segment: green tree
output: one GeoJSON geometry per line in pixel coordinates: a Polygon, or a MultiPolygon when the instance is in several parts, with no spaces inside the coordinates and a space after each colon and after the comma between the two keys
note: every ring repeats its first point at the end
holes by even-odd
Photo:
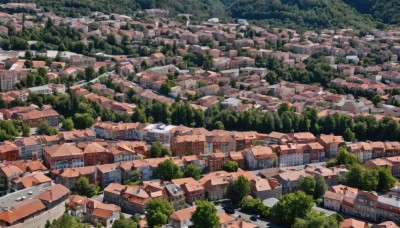
{"type": "Polygon", "coordinates": [[[313,204],[312,196],[310,196],[301,191],[295,191],[297,192],[287,194],[282,196],[277,204],[272,207],[272,217],[275,222],[282,223],[290,226],[294,223],[296,218],[305,218],[307,214],[312,210],[313,204]]]}
{"type": "Polygon", "coordinates": [[[95,122],[95,121],[91,115],[87,113],[80,114],[82,113],[76,113],[74,116],[74,126],[78,129],[85,129],[91,127],[95,122]]]}
{"type": "MultiPolygon", "coordinates": [[[[91,226],[90,224],[82,223],[80,220],[73,217],[67,213],[64,213],[61,217],[54,221],[49,227],[52,228],[90,228],[91,226]]],[[[47,227],[47,224],[46,225],[47,227]]]]}
{"type": "Polygon", "coordinates": [[[96,72],[93,66],[89,66],[86,68],[85,69],[84,74],[85,72],[86,81],[89,81],[95,78],[96,78],[96,72]]]}
{"type": "Polygon", "coordinates": [[[227,198],[229,198],[232,202],[232,203],[237,205],[238,204],[242,201],[242,199],[250,193],[251,189],[250,182],[247,178],[242,175],[240,175],[237,180],[232,181],[228,184],[227,191],[227,198]]]}
{"type": "Polygon", "coordinates": [[[41,135],[53,135],[58,134],[58,133],[57,129],[54,128],[50,126],[50,125],[47,121],[43,121],[36,130],[36,134],[41,135]]]}
{"type": "Polygon", "coordinates": [[[87,178],[83,176],[81,177],[79,177],[75,185],[75,192],[80,195],[85,196],[90,198],[96,195],[99,191],[98,187],[95,186],[97,185],[91,184],[90,185],[88,178],[87,178]]]}
{"type": "Polygon", "coordinates": [[[311,176],[307,176],[302,178],[301,178],[298,183],[298,190],[302,191],[308,195],[314,196],[314,195],[316,188],[316,180],[311,176]]]}
{"type": "Polygon", "coordinates": [[[151,199],[146,206],[146,218],[149,226],[152,227],[156,227],[154,226],[160,227],[168,222],[169,217],[174,211],[170,202],[167,201],[159,198],[154,198],[156,199],[151,199]]]}
{"type": "Polygon", "coordinates": [[[396,178],[393,177],[391,172],[389,169],[382,167],[378,169],[378,182],[377,191],[380,192],[387,192],[394,186],[397,181],[396,178]]]}
{"type": "Polygon", "coordinates": [[[132,170],[129,174],[129,184],[132,185],[137,185],[141,182],[142,178],[142,175],[140,171],[136,170],[132,170]]]}
{"type": "Polygon", "coordinates": [[[179,168],[179,166],[174,163],[173,160],[169,159],[163,162],[159,163],[158,167],[156,169],[156,173],[159,178],[166,181],[171,181],[171,179],[181,178],[183,175],[179,168]]]}
{"type": "Polygon", "coordinates": [[[124,215],[121,212],[120,215],[119,219],[118,219],[113,222],[112,228],[130,228],[137,227],[137,225],[134,221],[130,219],[126,219],[124,215]]]}
{"type": "Polygon", "coordinates": [[[200,179],[201,175],[201,171],[199,167],[195,165],[191,164],[187,166],[184,171],[184,176],[187,177],[191,177],[195,179],[196,180],[200,179]]]}
{"type": "Polygon", "coordinates": [[[340,146],[336,157],[336,165],[349,165],[358,164],[359,162],[357,158],[354,154],[349,153],[346,147],[344,146],[340,146]]]}
{"type": "Polygon", "coordinates": [[[62,124],[64,130],[69,131],[70,131],[74,128],[74,124],[72,119],[70,118],[68,118],[64,120],[62,124]]]}
{"type": "Polygon", "coordinates": [[[165,95],[167,95],[171,92],[171,88],[169,84],[165,82],[165,83],[162,84],[160,88],[160,92],[165,95]]]}
{"type": "Polygon", "coordinates": [[[27,60],[31,60],[33,56],[31,51],[29,50],[28,49],[25,53],[25,59],[27,60]]]}
{"type": "Polygon", "coordinates": [[[381,97],[379,95],[375,95],[371,98],[373,99],[371,100],[376,107],[378,107],[379,106],[381,101],[381,97]]]}
{"type": "Polygon", "coordinates": [[[214,205],[214,203],[203,200],[198,200],[196,203],[196,209],[192,216],[191,220],[193,223],[193,227],[196,228],[218,228],[220,224],[219,218],[217,214],[217,210],[214,205]]]}
{"type": "Polygon", "coordinates": [[[28,125],[24,123],[22,125],[22,136],[25,137],[29,137],[30,135],[30,129],[29,125],[28,125]]]}
{"type": "Polygon", "coordinates": [[[142,109],[138,108],[134,110],[136,111],[132,114],[132,122],[148,123],[147,122],[147,118],[143,110],[144,109],[142,109]]]}
{"type": "Polygon", "coordinates": [[[228,161],[224,162],[222,166],[222,170],[226,171],[227,172],[236,172],[238,169],[238,163],[235,161],[228,161]]]}
{"type": "Polygon", "coordinates": [[[352,166],[351,167],[346,175],[346,181],[347,185],[351,187],[358,188],[365,191],[376,191],[377,187],[378,187],[379,177],[377,170],[367,169],[358,164],[356,164],[352,166]]]}
{"type": "Polygon", "coordinates": [[[292,228],[337,228],[339,227],[339,223],[334,216],[326,216],[324,213],[315,211],[316,210],[312,210],[303,218],[297,218],[296,217],[295,222],[292,226],[292,228]]]}
{"type": "Polygon", "coordinates": [[[162,142],[157,141],[151,145],[150,154],[151,158],[157,158],[161,157],[170,156],[172,155],[172,152],[161,143],[162,142]]]}
{"type": "Polygon", "coordinates": [[[355,138],[355,134],[350,128],[346,128],[343,134],[343,136],[344,140],[349,141],[353,141],[355,138]]]}
{"type": "Polygon", "coordinates": [[[325,194],[328,188],[327,184],[324,178],[320,175],[316,175],[314,178],[316,182],[314,194],[314,199],[318,199],[322,198],[325,194]]]}

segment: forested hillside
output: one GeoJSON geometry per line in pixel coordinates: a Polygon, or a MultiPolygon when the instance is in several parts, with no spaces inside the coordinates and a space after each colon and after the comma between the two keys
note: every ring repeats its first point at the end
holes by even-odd
{"type": "Polygon", "coordinates": [[[395,24],[400,24],[400,0],[343,0],[348,4],[354,8],[361,13],[370,14],[377,19],[381,19],[384,23],[395,24]]]}
{"type": "MultiPolygon", "coordinates": [[[[74,16],[86,15],[90,12],[99,11],[108,13],[112,12],[132,15],[138,10],[153,8],[161,8],[168,9],[173,13],[186,13],[193,14],[194,18],[202,20],[213,17],[225,18],[229,20],[240,18],[259,21],[266,25],[281,26],[292,28],[344,28],[348,27],[361,28],[374,27],[378,21],[389,24],[400,24],[400,0],[382,0],[378,1],[374,0],[183,0],[119,0],[115,1],[101,0],[27,0],[37,3],[47,11],[52,11],[62,16],[74,16]]],[[[8,2],[12,0],[0,0],[0,2],[8,2]]]]}
{"type": "Polygon", "coordinates": [[[243,18],[255,20],[265,20],[275,25],[283,25],[286,27],[296,28],[301,27],[322,28],[341,27],[339,28],[350,27],[357,27],[362,28],[371,25],[371,20],[366,16],[359,13],[340,0],[236,0],[229,8],[232,17],[237,18],[243,18]]]}

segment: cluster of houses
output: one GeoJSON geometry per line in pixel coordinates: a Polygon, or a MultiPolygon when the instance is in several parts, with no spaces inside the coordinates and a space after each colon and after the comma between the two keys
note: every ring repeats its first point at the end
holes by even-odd
{"type": "Polygon", "coordinates": [[[329,188],[324,197],[324,207],[335,211],[340,212],[374,222],[391,221],[399,224],[399,201],[397,189],[393,189],[394,195],[391,190],[387,195],[379,195],[374,192],[368,192],[342,185],[336,185],[329,188]]]}

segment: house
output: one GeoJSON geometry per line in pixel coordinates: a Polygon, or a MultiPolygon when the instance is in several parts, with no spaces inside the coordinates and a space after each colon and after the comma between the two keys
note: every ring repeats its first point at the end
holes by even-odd
{"type": "Polygon", "coordinates": [[[43,157],[43,150],[42,139],[38,136],[31,136],[29,137],[24,137],[18,138],[12,143],[15,145],[20,148],[20,158],[23,159],[29,159],[29,160],[35,157],[38,159],[42,159],[43,157]]]}
{"type": "Polygon", "coordinates": [[[225,154],[220,152],[216,153],[209,154],[206,156],[205,163],[206,166],[210,172],[218,171],[222,169],[222,166],[225,161],[225,154]]]}
{"type": "Polygon", "coordinates": [[[331,191],[326,191],[325,195],[324,196],[324,207],[330,210],[339,211],[337,212],[341,211],[341,204],[344,196],[342,194],[333,192],[331,191]]]}
{"type": "Polygon", "coordinates": [[[305,157],[304,150],[304,144],[295,144],[289,143],[285,145],[281,145],[277,146],[277,150],[279,155],[279,166],[282,167],[286,167],[300,165],[304,164],[304,159],[309,160],[309,158],[305,157]]]}
{"type": "Polygon", "coordinates": [[[323,134],[318,137],[317,141],[324,147],[326,155],[327,158],[331,158],[336,157],[336,155],[339,149],[339,144],[343,143],[344,141],[342,136],[329,135],[325,135],[323,134]]]}
{"type": "Polygon", "coordinates": [[[150,199],[155,198],[161,198],[166,199],[167,196],[163,192],[163,190],[161,190],[155,186],[153,186],[153,189],[147,188],[147,189],[143,186],[127,186],[115,183],[110,183],[104,190],[104,201],[107,203],[112,203],[121,207],[122,211],[130,213],[139,213],[144,214],[146,206],[150,199]]]}
{"type": "Polygon", "coordinates": [[[81,147],[78,143],[78,147],[83,150],[84,158],[84,165],[87,166],[93,166],[97,165],[108,164],[109,162],[109,155],[110,151],[96,142],[89,142],[81,147]]]}
{"type": "Polygon", "coordinates": [[[139,159],[143,159],[143,157],[147,157],[148,155],[148,149],[146,143],[147,142],[141,141],[119,141],[119,142],[112,145],[109,149],[110,153],[109,154],[109,162],[112,163],[127,161],[130,161],[139,159]]]}
{"type": "Polygon", "coordinates": [[[40,185],[44,187],[50,187],[52,182],[50,178],[46,176],[42,173],[31,173],[33,174],[28,174],[24,176],[15,178],[11,180],[10,190],[12,191],[16,191],[32,187],[32,186],[36,186],[40,185]]]}
{"type": "Polygon", "coordinates": [[[206,139],[204,135],[178,135],[180,136],[173,137],[171,141],[171,145],[170,146],[173,156],[177,156],[180,157],[188,155],[199,155],[204,153],[205,151],[205,147],[206,139]]]}
{"type": "Polygon", "coordinates": [[[192,206],[181,210],[178,210],[171,214],[169,218],[169,223],[170,223],[172,228],[186,228],[192,226],[193,224],[191,221],[192,214],[195,212],[196,208],[196,206],[192,206]]]}
{"type": "Polygon", "coordinates": [[[60,170],[54,170],[54,172],[59,173],[56,175],[53,174],[52,177],[56,182],[56,183],[60,183],[70,189],[75,189],[75,185],[77,181],[80,177],[86,177],[91,184],[96,184],[97,178],[96,166],[90,166],[88,167],[67,168],[66,169],[60,170]]]}
{"type": "Polygon", "coordinates": [[[17,178],[23,175],[25,173],[21,169],[14,165],[5,165],[0,167],[0,184],[3,185],[3,188],[1,189],[2,193],[2,195],[6,193],[9,189],[11,184],[11,180],[15,178],[17,178]]]}
{"type": "Polygon", "coordinates": [[[250,222],[248,222],[244,220],[234,220],[223,224],[222,227],[225,228],[256,228],[259,227],[250,222]]]}
{"type": "Polygon", "coordinates": [[[340,224],[339,228],[368,228],[369,226],[367,222],[360,221],[352,218],[349,218],[349,219],[342,220],[344,221],[340,224]]]}
{"type": "Polygon", "coordinates": [[[224,132],[218,131],[219,130],[215,130],[211,132],[212,136],[206,136],[207,144],[207,152],[211,152],[215,153],[217,152],[228,153],[236,150],[236,140],[232,137],[228,131],[224,132]],[[211,148],[208,147],[212,146],[211,147],[211,148]]]}
{"type": "Polygon", "coordinates": [[[73,144],[63,143],[65,144],[45,147],[43,152],[44,164],[50,169],[62,169],[69,168],[84,167],[84,154],[82,150],[77,147],[73,144]]]}
{"type": "Polygon", "coordinates": [[[85,214],[83,218],[84,220],[85,221],[97,226],[97,224],[101,224],[103,227],[107,227],[110,228],[115,221],[120,218],[121,209],[120,207],[113,204],[107,204],[90,199],[85,205],[85,214]]]}
{"type": "Polygon", "coordinates": [[[297,188],[298,183],[301,178],[308,176],[311,176],[307,173],[306,173],[304,169],[298,170],[291,169],[287,168],[288,169],[280,171],[277,175],[272,176],[281,184],[282,188],[282,194],[286,194],[295,191],[297,188]]]}
{"type": "Polygon", "coordinates": [[[246,152],[244,154],[248,168],[251,169],[259,169],[276,167],[277,166],[277,162],[278,156],[273,151],[270,147],[260,146],[253,146],[246,152]]]}
{"type": "Polygon", "coordinates": [[[12,143],[8,141],[4,141],[4,142],[0,144],[0,161],[15,161],[20,159],[19,147],[12,143]]]}
{"type": "Polygon", "coordinates": [[[55,110],[51,109],[47,110],[37,110],[29,112],[21,113],[18,114],[18,118],[24,123],[28,124],[31,127],[39,127],[42,122],[48,122],[51,126],[55,127],[58,126],[59,122],[59,115],[55,110]]]}
{"type": "Polygon", "coordinates": [[[309,156],[308,156],[310,159],[306,161],[305,159],[304,162],[305,163],[312,163],[325,161],[325,149],[320,143],[316,142],[306,144],[303,148],[304,150],[304,154],[309,154],[309,156]]]}
{"type": "Polygon", "coordinates": [[[253,197],[259,198],[263,200],[271,198],[279,199],[281,197],[282,193],[282,187],[277,180],[273,179],[269,179],[257,178],[258,179],[251,180],[250,184],[253,197]]]}
{"type": "Polygon", "coordinates": [[[113,163],[111,164],[98,165],[96,166],[97,172],[97,182],[100,187],[104,188],[110,184],[111,183],[120,183],[121,181],[121,170],[118,163],[113,163]]]}
{"type": "Polygon", "coordinates": [[[12,207],[7,210],[0,212],[0,226],[4,227],[9,226],[11,226],[26,222],[26,221],[35,217],[45,212],[46,211],[46,207],[41,200],[37,199],[28,199],[21,202],[15,203],[12,207]]]}
{"type": "Polygon", "coordinates": [[[231,161],[235,161],[238,165],[239,168],[244,169],[245,167],[245,159],[243,154],[241,153],[243,152],[230,152],[228,156],[228,159],[231,161]]]}
{"type": "Polygon", "coordinates": [[[180,186],[184,192],[185,196],[185,202],[190,205],[194,205],[197,200],[204,199],[205,195],[205,190],[201,183],[197,181],[192,178],[182,178],[178,179],[174,179],[170,181],[175,184],[180,186]]]}
{"type": "Polygon", "coordinates": [[[169,202],[171,203],[174,210],[178,210],[185,207],[185,195],[184,191],[179,185],[173,183],[165,185],[165,188],[169,198],[169,202]]]}
{"type": "Polygon", "coordinates": [[[59,133],[58,136],[60,138],[60,142],[63,143],[82,142],[90,142],[95,141],[96,137],[94,132],[90,129],[85,129],[81,130],[75,129],[71,131],[64,131],[59,133]]]}
{"type": "Polygon", "coordinates": [[[58,206],[61,205],[65,206],[64,205],[65,202],[68,198],[70,191],[69,189],[64,186],[60,184],[56,184],[45,190],[36,197],[43,202],[48,210],[58,206]]]}

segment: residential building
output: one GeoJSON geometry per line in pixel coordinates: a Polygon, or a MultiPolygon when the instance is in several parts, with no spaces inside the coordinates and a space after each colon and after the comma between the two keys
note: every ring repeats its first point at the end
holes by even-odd
{"type": "Polygon", "coordinates": [[[62,169],[69,168],[84,167],[84,154],[82,150],[77,147],[73,144],[69,144],[65,143],[65,144],[45,147],[43,152],[44,164],[50,169],[62,169]]]}
{"type": "Polygon", "coordinates": [[[278,156],[273,151],[270,147],[260,146],[253,146],[246,152],[244,154],[248,168],[251,169],[259,169],[276,167],[278,162],[278,156]]]}

